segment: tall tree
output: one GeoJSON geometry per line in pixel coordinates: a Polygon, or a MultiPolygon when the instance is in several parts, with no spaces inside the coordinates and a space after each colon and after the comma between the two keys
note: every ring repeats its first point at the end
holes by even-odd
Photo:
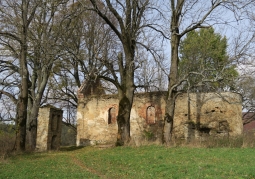
{"type": "Polygon", "coordinates": [[[239,12],[243,11],[250,5],[254,5],[254,2],[251,0],[247,1],[213,0],[207,2],[200,0],[195,1],[185,0],[170,0],[170,8],[171,12],[170,19],[171,19],[170,26],[170,44],[171,48],[170,67],[170,72],[168,76],[169,81],[168,88],[168,92],[166,104],[166,110],[164,130],[164,135],[163,139],[166,144],[169,144],[171,140],[171,135],[174,118],[175,100],[177,96],[177,87],[183,82],[178,80],[179,53],[179,47],[181,38],[185,36],[189,32],[199,28],[207,28],[215,24],[223,24],[228,25],[230,19],[225,19],[222,17],[228,17],[227,12],[234,12],[234,17],[239,18],[239,12]]]}
{"type": "MultiPolygon", "coordinates": [[[[64,55],[62,56],[62,60],[54,64],[53,71],[54,75],[50,78],[48,102],[53,103],[57,103],[62,109],[66,110],[68,114],[64,120],[67,122],[75,121],[70,119],[75,115],[75,110],[77,107],[77,88],[81,87],[84,81],[89,81],[91,82],[90,86],[95,86],[102,82],[97,77],[97,76],[104,73],[105,69],[103,69],[104,64],[102,59],[110,53],[113,45],[116,46],[113,42],[114,37],[111,30],[106,24],[95,12],[82,8],[80,1],[75,3],[69,4],[65,10],[60,14],[66,14],[67,18],[63,20],[59,28],[66,32],[61,37],[59,47],[64,55]]],[[[104,90],[99,86],[93,89],[95,91],[97,90],[101,92],[104,90]]],[[[90,1],[85,1],[86,6],[92,8],[90,1]]]]}
{"type": "Polygon", "coordinates": [[[29,56],[28,63],[30,68],[30,72],[31,86],[29,89],[28,118],[28,128],[29,144],[32,150],[34,150],[36,146],[37,124],[37,120],[39,109],[41,105],[43,97],[47,83],[49,78],[52,73],[52,68],[54,64],[58,60],[59,60],[62,55],[59,41],[64,32],[60,27],[61,23],[67,14],[60,14],[63,8],[65,8],[69,0],[60,0],[58,1],[47,2],[42,3],[38,6],[38,10],[31,24],[31,27],[29,33],[29,41],[31,45],[29,47],[29,56]]]}
{"type": "Polygon", "coordinates": [[[25,151],[26,135],[27,108],[28,100],[28,90],[30,86],[29,79],[29,75],[27,63],[28,43],[28,35],[29,27],[35,15],[38,6],[40,1],[30,2],[32,1],[26,0],[14,1],[1,1],[2,5],[1,10],[1,26],[0,37],[7,39],[3,41],[8,43],[1,43],[11,51],[15,50],[16,57],[19,61],[19,65],[18,69],[20,76],[19,83],[20,81],[19,90],[20,92],[17,103],[17,112],[16,119],[17,133],[16,146],[17,150],[25,151]],[[9,45],[14,43],[19,44],[19,46],[14,48],[9,45]],[[11,40],[13,43],[9,43],[11,40]]]}
{"type": "MultiPolygon", "coordinates": [[[[50,75],[53,64],[60,56],[60,52],[58,48],[58,39],[62,32],[57,28],[61,22],[63,16],[59,16],[58,12],[65,7],[69,0],[64,0],[54,1],[54,2],[38,0],[39,1],[9,1],[3,2],[3,7],[1,12],[2,30],[0,33],[1,37],[1,44],[9,56],[2,61],[5,64],[4,67],[9,69],[10,75],[5,72],[6,78],[5,83],[2,84],[7,86],[6,80],[15,81],[15,85],[12,85],[12,91],[18,91],[14,88],[19,86],[19,97],[16,101],[16,95],[12,96],[13,101],[17,104],[17,118],[16,122],[17,126],[17,150],[25,150],[25,141],[27,133],[29,137],[29,144],[31,149],[35,149],[37,121],[38,112],[41,104],[43,95],[50,75]],[[26,131],[26,125],[28,125],[29,132],[26,131]],[[20,74],[17,79],[16,74],[20,74]]],[[[1,90],[3,94],[11,96],[10,92],[1,90]]]]}
{"type": "Polygon", "coordinates": [[[181,41],[180,46],[180,62],[178,72],[179,70],[179,80],[187,80],[187,82],[183,84],[182,88],[186,91],[188,87],[190,92],[203,92],[222,91],[231,89],[234,90],[234,82],[239,73],[236,70],[236,65],[234,65],[227,54],[227,40],[225,36],[224,38],[219,34],[215,33],[213,28],[206,29],[201,29],[197,31],[192,31],[188,33],[185,39],[181,41]]]}
{"type": "Polygon", "coordinates": [[[107,23],[118,38],[122,46],[122,48],[118,50],[116,60],[116,65],[111,63],[108,59],[104,59],[105,66],[112,72],[110,76],[101,76],[102,78],[111,82],[115,85],[118,91],[119,101],[119,108],[117,120],[118,126],[118,130],[117,141],[116,145],[122,145],[127,144],[130,140],[130,117],[131,109],[133,101],[133,97],[135,88],[134,79],[134,73],[136,66],[135,55],[136,47],[139,43],[138,41],[142,31],[142,29],[148,26],[148,19],[145,15],[149,5],[151,1],[147,0],[144,1],[140,0],[129,0],[113,1],[107,0],[99,2],[94,0],[90,0],[94,8],[88,8],[95,12],[107,23]],[[116,72],[117,70],[119,73],[119,78],[116,72]],[[104,9],[99,7],[103,5],[104,9]]]}

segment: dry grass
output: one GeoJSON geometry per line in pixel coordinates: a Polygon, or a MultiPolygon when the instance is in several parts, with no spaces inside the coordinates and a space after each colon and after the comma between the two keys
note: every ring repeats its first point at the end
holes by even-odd
{"type": "MultiPolygon", "coordinates": [[[[188,142],[183,139],[184,140],[179,140],[173,139],[171,143],[170,142],[170,146],[175,147],[181,147],[210,148],[254,148],[255,146],[255,131],[249,131],[251,132],[247,132],[242,135],[234,137],[215,137],[209,136],[205,138],[195,139],[191,140],[188,142]]],[[[150,145],[160,145],[161,143],[160,141],[156,140],[151,140],[146,137],[142,136],[143,137],[133,137],[130,143],[129,142],[129,146],[137,146],[135,147],[150,145]]]]}
{"type": "Polygon", "coordinates": [[[243,134],[243,143],[242,147],[247,147],[254,148],[255,146],[255,131],[250,131],[243,134]]]}

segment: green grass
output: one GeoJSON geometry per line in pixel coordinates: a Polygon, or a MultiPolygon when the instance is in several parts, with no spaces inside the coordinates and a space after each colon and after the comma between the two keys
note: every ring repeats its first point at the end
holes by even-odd
{"type": "Polygon", "coordinates": [[[183,147],[169,148],[162,146],[145,146],[141,147],[122,147],[103,149],[90,147],[80,148],[70,148],[57,152],[52,152],[16,155],[6,160],[2,160],[0,164],[0,178],[13,178],[17,179],[22,178],[26,179],[33,178],[62,178],[107,178],[111,179],[124,178],[143,178],[147,179],[152,178],[182,178],[180,179],[189,178],[191,179],[196,178],[224,178],[239,179],[246,178],[248,179],[255,178],[255,154],[254,149],[250,148],[189,148],[183,147]]]}

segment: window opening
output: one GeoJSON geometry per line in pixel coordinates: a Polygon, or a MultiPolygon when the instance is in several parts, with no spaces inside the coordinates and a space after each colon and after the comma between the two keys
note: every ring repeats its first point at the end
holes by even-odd
{"type": "Polygon", "coordinates": [[[116,109],[113,107],[109,109],[108,116],[108,124],[110,124],[116,121],[116,109]]]}
{"type": "Polygon", "coordinates": [[[155,119],[155,107],[151,106],[150,105],[147,109],[147,111],[146,120],[148,124],[154,124],[156,120],[155,119]]]}

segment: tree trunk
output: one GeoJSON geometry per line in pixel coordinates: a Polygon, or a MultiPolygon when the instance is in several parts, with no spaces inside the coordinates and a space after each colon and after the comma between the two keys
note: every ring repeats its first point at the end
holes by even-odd
{"type": "Polygon", "coordinates": [[[121,95],[119,103],[119,108],[117,120],[118,126],[118,132],[116,146],[122,146],[125,144],[129,143],[130,139],[130,116],[132,105],[132,99],[130,99],[134,97],[128,97],[124,95],[121,95]]]}
{"type": "MultiPolygon", "coordinates": [[[[16,145],[18,151],[23,151],[25,150],[26,138],[26,125],[27,115],[28,95],[28,83],[29,85],[28,76],[28,72],[26,60],[27,52],[27,46],[25,42],[22,46],[21,50],[20,65],[21,68],[20,69],[21,83],[20,88],[20,96],[19,96],[17,108],[18,108],[17,113],[17,119],[16,124],[17,128],[16,145]]],[[[24,40],[22,41],[26,41],[26,37],[23,37],[24,40]]]]}
{"type": "Polygon", "coordinates": [[[35,103],[32,108],[30,117],[29,118],[28,127],[28,131],[27,135],[29,136],[29,145],[31,150],[35,150],[36,145],[37,129],[37,120],[39,109],[39,107],[37,107],[36,108],[35,103]]]}
{"type": "Polygon", "coordinates": [[[17,128],[16,145],[18,151],[23,151],[25,150],[26,140],[26,130],[27,112],[28,98],[29,78],[27,64],[27,39],[28,23],[27,19],[28,9],[28,5],[26,1],[22,0],[22,26],[20,46],[21,46],[20,59],[20,77],[21,75],[20,93],[17,108],[18,108],[17,113],[17,119],[16,124],[17,128]]]}
{"type": "MultiPolygon", "coordinates": [[[[28,107],[27,124],[27,135],[28,143],[27,148],[30,150],[32,150],[33,146],[32,148],[32,136],[30,130],[30,124],[32,119],[31,118],[33,115],[33,106],[35,102],[34,99],[36,99],[35,93],[36,85],[36,81],[38,80],[38,76],[36,71],[34,68],[33,73],[31,79],[31,86],[29,92],[28,103],[28,107]]],[[[34,63],[35,65],[34,64],[35,68],[37,66],[36,59],[34,63]]],[[[37,56],[37,52],[35,49],[35,53],[36,55],[34,56],[37,56]]]]}
{"type": "Polygon", "coordinates": [[[123,66],[123,57],[121,53],[118,57],[121,79],[121,85],[118,89],[119,101],[119,108],[117,120],[118,126],[118,132],[116,146],[121,146],[126,144],[129,143],[130,139],[130,116],[133,102],[134,90],[134,66],[133,62],[134,58],[134,50],[132,49],[130,53],[130,48],[126,46],[124,46],[125,55],[126,59],[126,64],[127,65],[123,66]]]}
{"type": "MultiPolygon", "coordinates": [[[[31,142],[31,135],[29,131],[29,123],[31,122],[30,117],[31,119],[31,114],[33,103],[34,96],[32,96],[31,91],[32,90],[29,90],[28,99],[28,104],[27,108],[28,110],[27,114],[26,133],[27,137],[25,138],[29,141],[27,141],[27,145],[26,147],[29,151],[32,147],[30,146],[32,145],[31,142]]],[[[32,86],[31,88],[33,88],[32,86]]]]}
{"type": "MultiPolygon", "coordinates": [[[[36,146],[37,130],[37,121],[40,105],[41,100],[43,96],[44,91],[48,81],[49,73],[52,67],[52,64],[50,64],[47,69],[41,70],[45,73],[41,74],[44,76],[39,75],[40,79],[38,83],[38,89],[36,93],[35,91],[33,92],[35,95],[34,100],[32,104],[31,113],[29,117],[28,126],[29,131],[28,133],[30,141],[29,142],[31,149],[31,150],[35,150],[36,146]]],[[[33,90],[35,90],[34,88],[33,90]]]]}
{"type": "Polygon", "coordinates": [[[171,8],[172,12],[171,17],[171,24],[170,28],[171,34],[171,61],[170,72],[168,78],[169,81],[168,86],[168,92],[166,101],[166,105],[164,123],[163,138],[163,142],[167,144],[167,145],[171,143],[170,142],[172,137],[172,132],[174,120],[175,100],[177,92],[178,71],[178,64],[179,60],[178,55],[178,50],[181,36],[179,34],[179,20],[181,16],[182,9],[185,1],[184,0],[180,0],[176,1],[175,0],[171,0],[170,3],[171,8]]]}
{"type": "MultiPolygon", "coordinates": [[[[177,93],[175,85],[176,85],[178,78],[178,60],[179,62],[178,55],[178,46],[179,48],[180,39],[177,33],[172,33],[171,40],[171,65],[170,69],[169,80],[168,93],[166,101],[166,107],[165,112],[166,110],[164,125],[163,138],[163,142],[169,145],[172,137],[172,131],[174,119],[175,101],[176,93],[177,93]]],[[[178,29],[175,30],[178,32],[178,29]]]]}
{"type": "Polygon", "coordinates": [[[18,103],[17,108],[18,108],[17,113],[17,122],[16,120],[17,128],[16,144],[17,150],[25,151],[26,139],[26,132],[27,118],[28,96],[28,90],[31,85],[30,81],[29,80],[29,73],[27,65],[27,51],[28,47],[27,45],[28,29],[29,25],[35,14],[36,9],[38,5],[38,4],[34,5],[33,10],[32,8],[31,13],[28,17],[29,7],[30,2],[26,0],[22,0],[21,8],[22,28],[20,35],[20,56],[19,60],[20,64],[20,75],[21,79],[20,90],[20,94],[18,103]]]}
{"type": "Polygon", "coordinates": [[[27,108],[27,97],[20,95],[19,100],[18,98],[18,103],[17,108],[18,108],[17,112],[17,116],[16,127],[17,127],[16,132],[17,130],[16,139],[16,150],[21,151],[25,151],[26,137],[26,128],[27,108]]]}

